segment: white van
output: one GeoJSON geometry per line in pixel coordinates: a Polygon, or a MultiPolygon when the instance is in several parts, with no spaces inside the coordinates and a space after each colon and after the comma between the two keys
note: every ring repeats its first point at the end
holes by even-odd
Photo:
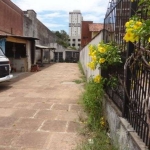
{"type": "Polygon", "coordinates": [[[1,46],[0,48],[0,83],[6,81],[7,81],[13,78],[13,75],[10,74],[11,70],[9,59],[5,56],[3,52],[1,46]]]}

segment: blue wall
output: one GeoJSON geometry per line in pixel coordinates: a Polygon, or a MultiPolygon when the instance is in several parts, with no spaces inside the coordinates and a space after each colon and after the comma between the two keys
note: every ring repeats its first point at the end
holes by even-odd
{"type": "Polygon", "coordinates": [[[5,55],[5,45],[6,39],[0,39],[0,46],[2,49],[5,55]]]}

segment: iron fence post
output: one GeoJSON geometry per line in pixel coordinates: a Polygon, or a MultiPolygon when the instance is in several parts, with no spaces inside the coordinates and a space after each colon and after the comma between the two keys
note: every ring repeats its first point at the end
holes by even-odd
{"type": "MultiPolygon", "coordinates": [[[[124,85],[126,89],[126,92],[124,92],[124,96],[125,94],[124,99],[123,106],[122,115],[123,117],[128,118],[129,110],[128,106],[129,104],[129,98],[130,94],[131,80],[131,72],[128,66],[127,67],[127,68],[124,73],[124,84],[126,85],[124,85]],[[126,95],[128,94],[128,96],[126,95]]],[[[130,10],[129,17],[132,17],[134,14],[135,16],[135,14],[137,7],[137,1],[133,1],[135,2],[130,2],[130,7],[129,12],[130,10]]],[[[131,56],[131,55],[134,51],[134,47],[133,43],[129,42],[127,45],[127,50],[126,61],[128,57],[131,56]]]]}
{"type": "MultiPolygon", "coordinates": [[[[128,106],[129,104],[129,97],[127,96],[130,96],[130,92],[131,80],[131,73],[128,65],[125,71],[124,69],[124,85],[126,89],[126,91],[124,91],[124,96],[125,94],[124,99],[123,106],[122,115],[124,118],[128,118],[129,110],[128,106]]],[[[134,49],[134,45],[130,42],[129,41],[127,48],[127,57],[126,55],[127,59],[132,54],[134,49]]]]}

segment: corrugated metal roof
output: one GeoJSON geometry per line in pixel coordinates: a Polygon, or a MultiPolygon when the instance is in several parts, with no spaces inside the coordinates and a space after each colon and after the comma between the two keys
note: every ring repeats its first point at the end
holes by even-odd
{"type": "Polygon", "coordinates": [[[102,23],[91,23],[93,24],[89,24],[89,31],[93,32],[96,31],[101,31],[103,28],[104,27],[102,23]]]}

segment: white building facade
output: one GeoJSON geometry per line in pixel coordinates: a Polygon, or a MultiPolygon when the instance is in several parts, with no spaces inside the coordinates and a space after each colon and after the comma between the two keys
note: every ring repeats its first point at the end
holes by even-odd
{"type": "Polygon", "coordinates": [[[74,48],[79,49],[81,45],[81,28],[82,24],[81,24],[83,19],[82,15],[80,11],[81,10],[73,10],[73,12],[69,12],[69,43],[71,47],[76,47],[74,48]]]}

